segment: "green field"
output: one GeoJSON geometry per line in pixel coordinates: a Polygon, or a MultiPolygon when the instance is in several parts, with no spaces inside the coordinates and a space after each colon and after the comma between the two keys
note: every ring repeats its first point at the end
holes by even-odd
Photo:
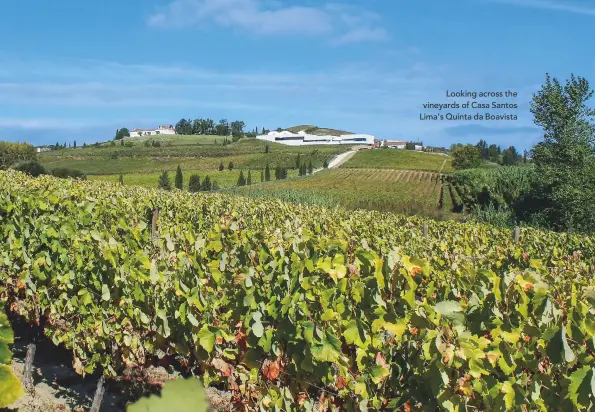
{"type": "Polygon", "coordinates": [[[145,146],[145,137],[129,138],[124,141],[134,142],[132,147],[123,146],[118,142],[113,146],[109,143],[101,145],[59,150],[41,153],[39,159],[43,166],[49,169],[63,167],[81,170],[88,175],[101,175],[141,173],[159,173],[164,170],[175,172],[178,165],[186,170],[216,171],[222,161],[226,169],[230,161],[234,163],[234,169],[263,169],[268,163],[272,169],[278,165],[290,169],[295,167],[298,153],[304,162],[312,161],[314,167],[321,167],[323,162],[346,150],[343,146],[310,146],[294,147],[247,138],[223,146],[222,136],[198,136],[166,135],[160,137],[161,147],[145,146]],[[268,143],[269,153],[265,152],[268,143]]]}
{"type": "Polygon", "coordinates": [[[435,154],[398,149],[374,149],[372,150],[359,150],[351,159],[341,166],[343,168],[370,168],[393,169],[418,170],[438,172],[442,169],[442,173],[449,173],[455,171],[452,167],[452,158],[435,154]],[[444,169],[442,167],[445,160],[444,169]]]}
{"type": "Polygon", "coordinates": [[[276,198],[297,203],[330,206],[341,206],[351,209],[366,209],[387,212],[397,212],[410,215],[417,214],[441,218],[454,217],[451,210],[442,206],[442,197],[443,189],[442,180],[438,174],[424,171],[373,169],[332,169],[319,172],[312,176],[274,182],[269,184],[233,189],[234,193],[245,196],[271,199],[276,198]]]}

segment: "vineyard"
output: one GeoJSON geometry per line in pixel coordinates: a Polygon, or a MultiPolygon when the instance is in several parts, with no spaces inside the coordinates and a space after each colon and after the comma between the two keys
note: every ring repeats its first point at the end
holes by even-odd
{"type": "MultiPolygon", "coordinates": [[[[206,386],[222,386],[233,393],[236,410],[327,410],[365,411],[370,410],[586,410],[593,407],[595,371],[595,243],[593,238],[523,229],[516,244],[511,230],[368,211],[298,205],[275,200],[262,201],[224,195],[196,195],[123,186],[107,182],[75,181],[43,176],[36,179],[11,171],[0,173],[0,297],[11,311],[44,328],[46,336],[73,352],[73,368],[81,375],[100,370],[110,379],[121,379],[125,371],[145,368],[159,360],[169,360],[185,373],[199,375],[206,386]]],[[[366,186],[354,186],[356,198],[366,186]]]]}
{"type": "Polygon", "coordinates": [[[246,196],[264,198],[278,198],[299,203],[314,204],[329,206],[340,205],[350,209],[365,209],[410,214],[422,214],[427,216],[442,217],[449,216],[451,210],[443,209],[443,187],[441,175],[435,173],[411,170],[361,169],[333,169],[323,171],[305,179],[294,179],[270,184],[238,189],[236,193],[246,196]]]}
{"type": "Polygon", "coordinates": [[[401,149],[376,149],[372,150],[359,150],[351,159],[341,166],[343,168],[368,168],[372,167],[380,169],[395,169],[418,170],[435,172],[449,173],[455,171],[452,167],[452,159],[447,156],[401,149]]]}

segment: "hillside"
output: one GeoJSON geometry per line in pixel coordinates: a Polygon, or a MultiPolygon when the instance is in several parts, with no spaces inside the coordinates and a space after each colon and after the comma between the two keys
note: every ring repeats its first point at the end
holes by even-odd
{"type": "Polygon", "coordinates": [[[424,171],[448,173],[453,172],[452,157],[435,154],[397,149],[378,149],[376,150],[363,150],[359,151],[347,162],[340,167],[345,168],[371,168],[405,170],[420,170],[424,171]]]}
{"type": "Polygon", "coordinates": [[[295,133],[304,130],[306,133],[316,135],[329,135],[336,136],[353,134],[354,133],[341,130],[329,128],[320,128],[316,126],[312,125],[299,125],[295,126],[285,129],[286,130],[295,133]]]}

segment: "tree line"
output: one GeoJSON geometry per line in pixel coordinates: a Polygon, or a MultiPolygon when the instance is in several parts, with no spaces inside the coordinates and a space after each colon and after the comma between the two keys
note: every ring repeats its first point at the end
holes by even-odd
{"type": "Polygon", "coordinates": [[[269,132],[264,127],[259,131],[258,127],[249,132],[245,132],[245,122],[238,120],[230,122],[226,119],[222,119],[217,123],[212,119],[207,118],[187,119],[182,118],[175,124],[175,130],[177,134],[186,135],[205,135],[228,136],[238,139],[244,137],[254,137],[259,134],[264,134],[269,132]]]}
{"type": "Polygon", "coordinates": [[[500,145],[488,144],[485,140],[481,139],[476,145],[466,144],[453,144],[450,149],[450,153],[453,158],[453,167],[458,170],[480,167],[482,162],[489,162],[498,164],[504,166],[511,166],[529,162],[528,151],[525,150],[522,156],[513,145],[506,149],[502,150],[500,145]]]}

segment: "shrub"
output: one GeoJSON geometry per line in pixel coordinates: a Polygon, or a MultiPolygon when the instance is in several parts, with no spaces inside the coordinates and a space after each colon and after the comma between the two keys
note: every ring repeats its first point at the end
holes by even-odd
{"type": "Polygon", "coordinates": [[[197,174],[192,174],[189,179],[189,183],[188,190],[191,192],[199,192],[201,188],[200,176],[197,174]]]}
{"type": "Polygon", "coordinates": [[[72,178],[81,180],[85,180],[88,178],[87,177],[82,171],[74,169],[64,168],[55,168],[51,170],[51,175],[55,177],[62,178],[72,178]]]}
{"type": "Polygon", "coordinates": [[[167,171],[163,171],[160,177],[158,182],[158,186],[160,189],[167,190],[171,190],[171,182],[167,171]]]}
{"type": "Polygon", "coordinates": [[[34,177],[38,177],[40,175],[47,174],[47,171],[41,164],[34,160],[20,162],[11,168],[22,172],[34,177]]]}

